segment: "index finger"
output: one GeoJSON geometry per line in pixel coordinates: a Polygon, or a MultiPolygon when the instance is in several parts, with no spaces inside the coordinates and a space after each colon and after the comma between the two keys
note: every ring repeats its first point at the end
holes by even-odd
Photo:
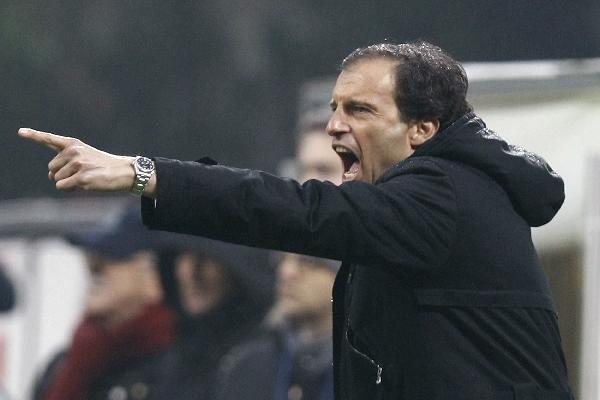
{"type": "Polygon", "coordinates": [[[36,130],[28,128],[20,128],[18,132],[19,136],[47,146],[48,147],[58,152],[62,151],[66,147],[70,144],[71,138],[50,133],[36,130]]]}

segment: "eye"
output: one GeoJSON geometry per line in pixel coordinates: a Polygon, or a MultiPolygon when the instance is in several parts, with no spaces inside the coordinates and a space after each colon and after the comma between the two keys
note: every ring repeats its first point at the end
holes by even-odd
{"type": "Polygon", "coordinates": [[[349,112],[357,114],[369,113],[372,111],[368,107],[360,105],[354,105],[350,107],[349,108],[349,112]]]}

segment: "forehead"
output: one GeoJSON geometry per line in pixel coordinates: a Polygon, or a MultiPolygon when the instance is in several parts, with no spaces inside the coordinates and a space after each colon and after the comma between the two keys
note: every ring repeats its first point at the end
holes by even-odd
{"type": "Polygon", "coordinates": [[[337,262],[330,260],[322,259],[315,257],[291,253],[284,253],[281,257],[280,262],[286,261],[293,262],[302,267],[307,267],[306,272],[304,276],[315,275],[310,272],[317,272],[324,271],[328,272],[335,274],[337,267],[337,262]],[[335,268],[330,267],[330,262],[334,262],[335,268]]]}
{"type": "Polygon", "coordinates": [[[333,92],[333,100],[337,102],[349,100],[368,101],[384,98],[393,98],[393,94],[395,86],[395,68],[399,61],[381,57],[359,60],[345,68],[338,77],[333,92]]]}

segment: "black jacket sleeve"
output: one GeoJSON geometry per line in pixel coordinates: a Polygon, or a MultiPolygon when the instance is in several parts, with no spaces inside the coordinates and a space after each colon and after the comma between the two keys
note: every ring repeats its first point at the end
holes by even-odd
{"type": "Polygon", "coordinates": [[[434,162],[426,160],[410,161],[385,180],[374,185],[360,182],[349,182],[336,186],[330,183],[311,180],[302,185],[292,180],[284,179],[262,172],[156,158],[157,200],[143,199],[143,221],[152,228],[199,235],[240,244],[301,253],[367,265],[400,266],[406,271],[442,266],[449,255],[455,235],[456,204],[452,182],[434,162]]]}

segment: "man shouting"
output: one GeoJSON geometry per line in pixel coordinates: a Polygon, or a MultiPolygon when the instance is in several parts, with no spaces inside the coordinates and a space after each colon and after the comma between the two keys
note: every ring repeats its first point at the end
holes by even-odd
{"type": "Polygon", "coordinates": [[[422,42],[403,44],[378,44],[356,50],[343,61],[331,100],[332,114],[326,129],[344,165],[342,186],[310,180],[302,185],[261,172],[219,166],[205,158],[205,163],[109,155],[71,138],[25,129],[19,131],[22,136],[47,145],[59,153],[49,164],[49,176],[61,190],[131,191],[142,194],[142,212],[145,223],[152,228],[201,235],[216,239],[334,259],[342,261],[333,290],[334,382],[336,399],[351,400],[396,399],[439,400],[571,399],[556,316],[547,281],[531,240],[531,228],[551,221],[564,200],[563,182],[541,158],[504,142],[477,117],[466,100],[467,78],[462,66],[436,46],[422,42]]]}

